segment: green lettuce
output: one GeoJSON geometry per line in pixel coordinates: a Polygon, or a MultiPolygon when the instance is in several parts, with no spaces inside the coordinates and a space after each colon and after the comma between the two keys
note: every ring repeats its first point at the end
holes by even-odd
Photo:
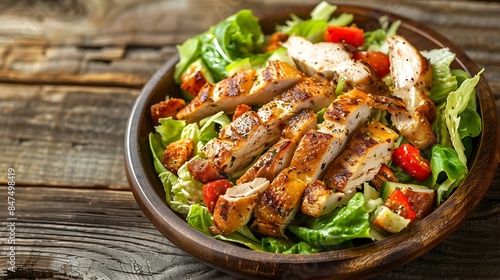
{"type": "Polygon", "coordinates": [[[291,248],[294,244],[291,240],[284,238],[264,237],[261,241],[262,246],[263,250],[267,252],[278,253],[282,253],[286,251],[291,248]]]}
{"type": "Polygon", "coordinates": [[[429,186],[437,191],[436,203],[438,206],[449,197],[453,190],[457,188],[462,183],[466,176],[467,172],[467,167],[460,160],[457,152],[453,148],[445,147],[439,144],[437,144],[432,147],[432,153],[430,163],[432,174],[429,186]]]}
{"type": "Polygon", "coordinates": [[[226,66],[233,62],[260,52],[264,42],[264,35],[258,20],[249,9],[244,9],[213,26],[207,31],[187,40],[181,45],[177,47],[179,53],[180,59],[175,68],[174,77],[177,83],[180,83],[180,76],[188,69],[189,65],[201,57],[213,77],[215,82],[219,81],[227,77],[226,66]]]}
{"type": "Polygon", "coordinates": [[[399,20],[389,24],[389,19],[386,15],[379,17],[379,23],[381,27],[378,29],[371,31],[364,32],[365,42],[362,48],[363,50],[372,51],[379,51],[388,54],[389,52],[389,48],[387,43],[385,39],[392,36],[396,34],[399,27],[401,23],[399,20]]]}
{"type": "Polygon", "coordinates": [[[314,43],[322,41],[325,31],[328,26],[345,26],[351,23],[354,15],[345,13],[335,18],[331,18],[337,7],[326,2],[322,1],[316,6],[310,14],[311,18],[306,20],[304,20],[293,14],[291,16],[290,20],[286,21],[285,25],[278,25],[276,28],[277,31],[290,35],[294,34],[294,35],[306,38],[310,41],[314,43]]]}
{"type": "Polygon", "coordinates": [[[212,216],[205,207],[199,204],[194,204],[190,206],[188,214],[186,219],[188,224],[199,231],[203,233],[216,239],[239,244],[246,246],[251,249],[258,251],[263,251],[263,249],[260,241],[255,237],[247,226],[243,226],[237,231],[228,235],[212,235],[209,229],[209,227],[213,225],[212,216]]]}
{"type": "Polygon", "coordinates": [[[270,51],[262,54],[258,54],[238,60],[226,66],[226,71],[229,77],[230,76],[240,71],[243,71],[251,69],[255,69],[258,73],[265,69],[268,65],[270,60],[279,61],[285,62],[295,67],[296,66],[293,60],[288,56],[288,50],[284,47],[280,47],[272,51],[270,51]]]}
{"type": "Polygon", "coordinates": [[[476,111],[475,87],[479,81],[480,76],[484,69],[483,69],[473,77],[463,81],[458,89],[450,93],[447,98],[447,103],[444,112],[446,116],[446,125],[448,129],[453,147],[456,151],[461,162],[465,166],[467,166],[467,158],[465,152],[465,147],[461,139],[468,136],[475,137],[480,133],[481,121],[479,115],[472,113],[476,111]]]}
{"type": "Polygon", "coordinates": [[[328,246],[340,244],[346,241],[358,238],[371,238],[370,232],[369,213],[364,207],[365,201],[364,197],[362,193],[356,193],[346,206],[338,209],[329,214],[316,218],[310,220],[306,226],[301,226],[290,224],[287,228],[302,240],[313,246],[328,246]]]}
{"type": "Polygon", "coordinates": [[[161,138],[161,143],[164,148],[171,143],[181,139],[181,135],[186,125],[186,122],[182,120],[175,120],[170,117],[168,118],[162,118],[158,120],[161,125],[155,126],[155,130],[161,138]]]}
{"type": "MultiPolygon", "coordinates": [[[[196,204],[201,202],[203,198],[202,189],[203,184],[195,179],[191,173],[188,168],[189,161],[180,167],[178,171],[177,182],[171,185],[170,190],[172,196],[171,198],[170,205],[173,210],[179,213],[187,214],[191,205],[196,204]]],[[[196,156],[191,159],[192,161],[200,157],[196,156]]]]}
{"type": "Polygon", "coordinates": [[[229,117],[223,112],[218,113],[203,119],[199,123],[186,124],[186,121],[175,120],[171,118],[163,118],[159,120],[160,125],[155,126],[155,133],[149,133],[149,139],[150,149],[153,156],[155,170],[160,178],[166,194],[166,202],[173,210],[184,214],[188,213],[191,204],[198,203],[202,200],[201,183],[194,179],[188,168],[186,163],[180,167],[177,175],[171,172],[164,167],[161,161],[163,153],[168,145],[173,142],[185,138],[191,138],[194,143],[196,156],[191,159],[192,160],[205,156],[201,151],[204,145],[213,138],[218,137],[218,130],[222,127],[230,123],[229,117]]]}
{"type": "Polygon", "coordinates": [[[186,40],[182,45],[178,45],[177,48],[179,55],[179,62],[176,64],[174,72],[174,78],[177,83],[181,83],[180,77],[194,61],[201,57],[202,50],[202,46],[201,42],[198,37],[194,37],[186,40]]]}
{"type": "Polygon", "coordinates": [[[445,113],[446,103],[444,102],[436,106],[436,118],[434,122],[433,122],[431,126],[436,136],[437,142],[445,147],[452,147],[452,145],[449,132],[446,123],[446,115],[445,113]]]}
{"type": "Polygon", "coordinates": [[[446,100],[449,93],[456,90],[458,86],[457,82],[457,78],[451,73],[450,66],[455,58],[455,54],[448,49],[450,48],[443,48],[439,49],[435,49],[428,51],[422,51],[421,53],[424,57],[428,58],[432,66],[433,86],[430,91],[429,99],[430,99],[436,104],[440,103],[446,100]]]}

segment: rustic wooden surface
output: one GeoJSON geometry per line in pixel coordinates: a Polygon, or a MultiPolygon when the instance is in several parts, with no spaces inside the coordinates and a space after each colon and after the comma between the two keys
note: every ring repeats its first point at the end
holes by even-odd
{"type": "MultiPolygon", "coordinates": [[[[146,219],[137,205],[126,181],[123,164],[123,133],[128,113],[142,86],[159,67],[176,52],[175,45],[242,8],[250,8],[257,12],[285,5],[315,3],[319,1],[197,0],[137,1],[133,0],[51,1],[8,0],[0,2],[0,170],[0,219],[4,228],[0,231],[0,279],[233,279],[226,274],[216,271],[197,261],[169,243],[146,219]],[[16,273],[7,273],[7,239],[7,168],[16,169],[16,273]]],[[[384,279],[500,279],[500,168],[483,200],[467,221],[444,242],[423,256],[379,278],[384,279]]],[[[425,23],[458,44],[481,67],[486,68],[485,76],[495,97],[496,106],[500,110],[500,4],[496,1],[409,1],[357,0],[349,2],[392,12],[425,23]]]]}

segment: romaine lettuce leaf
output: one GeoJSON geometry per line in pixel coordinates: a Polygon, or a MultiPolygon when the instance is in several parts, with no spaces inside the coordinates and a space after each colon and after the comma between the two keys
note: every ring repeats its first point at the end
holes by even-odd
{"type": "Polygon", "coordinates": [[[323,251],[320,248],[316,246],[312,246],[308,243],[304,241],[301,241],[293,245],[288,249],[282,252],[284,254],[310,254],[319,252],[323,251]]]}
{"type": "Polygon", "coordinates": [[[212,236],[212,235],[209,230],[209,228],[212,224],[212,217],[206,208],[199,204],[195,204],[190,207],[186,220],[188,224],[192,227],[205,234],[205,235],[212,236]]]}
{"type": "Polygon", "coordinates": [[[267,252],[278,253],[282,253],[292,247],[294,244],[291,240],[284,238],[264,237],[261,241],[262,246],[263,250],[267,252]]]}
{"type": "MultiPolygon", "coordinates": [[[[202,188],[203,184],[195,179],[191,173],[188,168],[189,160],[179,168],[178,173],[178,178],[177,182],[171,186],[171,198],[170,205],[173,210],[180,213],[187,214],[191,205],[200,203],[203,199],[202,188]]],[[[200,157],[196,156],[189,161],[199,158],[200,157]]]]}
{"type": "Polygon", "coordinates": [[[186,125],[186,122],[182,120],[175,120],[170,117],[168,118],[162,118],[158,120],[161,125],[155,126],[155,131],[159,134],[161,138],[161,142],[164,148],[168,146],[171,143],[180,139],[184,129],[186,125]]]}
{"type": "MultiPolygon", "coordinates": [[[[458,157],[463,165],[467,167],[467,159],[464,151],[465,149],[462,140],[462,135],[475,135],[477,132],[477,127],[481,128],[481,122],[480,118],[474,118],[474,120],[467,120],[460,115],[469,107],[471,111],[472,107],[475,103],[475,87],[479,81],[480,76],[484,69],[483,69],[473,77],[465,80],[458,89],[450,93],[447,98],[447,103],[444,112],[446,116],[446,123],[450,136],[451,141],[454,148],[458,154],[458,157]],[[473,105],[469,106],[469,102],[473,102],[473,105]],[[463,119],[464,121],[461,127],[460,123],[463,119]]],[[[465,172],[467,172],[466,168],[465,172]]]]}
{"type": "Polygon", "coordinates": [[[430,185],[429,186],[437,191],[436,205],[440,206],[442,202],[448,198],[452,191],[462,183],[466,176],[467,172],[467,168],[460,160],[457,153],[454,149],[437,144],[432,147],[432,153],[430,163],[432,173],[430,185]]]}
{"type": "Polygon", "coordinates": [[[263,251],[262,246],[260,241],[255,238],[250,230],[247,226],[243,226],[237,231],[228,235],[212,235],[209,230],[209,227],[213,224],[212,220],[212,216],[207,209],[199,204],[194,204],[190,206],[188,214],[186,219],[188,224],[199,231],[206,235],[214,237],[216,239],[239,244],[246,246],[254,250],[259,251],[263,251]]]}
{"type": "Polygon", "coordinates": [[[435,49],[427,51],[421,51],[421,54],[425,57],[429,59],[433,70],[432,74],[433,78],[433,86],[430,91],[429,99],[431,99],[436,105],[446,100],[449,93],[457,89],[457,80],[455,76],[451,73],[450,66],[455,58],[455,54],[448,49],[450,48],[442,48],[440,49],[435,49]]]}
{"type": "Polygon", "coordinates": [[[448,128],[446,124],[446,116],[445,111],[446,103],[444,102],[437,106],[436,107],[436,117],[435,121],[431,125],[437,139],[437,142],[445,147],[452,147],[452,145],[449,132],[448,133],[448,128]]]}
{"type": "Polygon", "coordinates": [[[284,47],[279,47],[273,51],[269,51],[262,54],[258,54],[238,60],[226,66],[226,71],[229,77],[237,72],[251,69],[255,69],[257,74],[264,70],[269,64],[270,60],[285,62],[296,68],[295,62],[288,55],[288,50],[284,47]]]}
{"type": "Polygon", "coordinates": [[[174,77],[175,81],[179,84],[181,83],[180,77],[184,71],[185,72],[189,65],[199,58],[201,56],[202,46],[201,42],[198,37],[187,39],[182,45],[178,45],[177,48],[179,55],[179,62],[175,66],[174,77]]]}
{"type": "Polygon", "coordinates": [[[166,193],[166,200],[168,204],[173,210],[184,214],[188,212],[191,204],[199,203],[203,197],[201,191],[202,183],[195,180],[187,167],[187,163],[180,167],[177,176],[166,169],[163,165],[161,161],[165,149],[169,144],[182,138],[191,138],[195,146],[195,156],[191,160],[205,156],[200,149],[211,139],[218,136],[218,132],[219,128],[224,126],[231,122],[229,118],[224,112],[220,112],[211,116],[202,119],[199,123],[201,127],[196,123],[187,124],[183,121],[175,120],[171,118],[163,118],[159,120],[160,124],[155,127],[156,133],[149,133],[149,142],[154,161],[155,170],[159,176],[166,193]]]}
{"type": "Polygon", "coordinates": [[[395,35],[401,23],[399,20],[394,22],[389,25],[389,19],[386,15],[379,18],[380,28],[372,31],[368,31],[364,33],[365,38],[365,42],[362,48],[363,50],[372,51],[379,51],[388,54],[389,52],[389,48],[387,42],[384,40],[388,37],[395,35]]]}
{"type": "Polygon", "coordinates": [[[345,26],[351,23],[353,16],[349,14],[343,14],[336,18],[331,18],[337,7],[326,2],[327,1],[322,1],[316,6],[310,14],[312,18],[304,20],[293,14],[291,16],[290,20],[286,21],[285,25],[278,25],[276,28],[277,31],[290,35],[294,34],[297,36],[303,37],[314,43],[322,41],[326,29],[328,25],[345,26]]]}
{"type": "Polygon", "coordinates": [[[177,83],[180,83],[180,77],[190,64],[201,57],[214,79],[215,83],[227,77],[226,66],[233,62],[245,57],[251,56],[260,51],[264,42],[264,36],[258,20],[249,9],[244,9],[213,26],[207,31],[187,40],[182,45],[177,46],[179,53],[180,59],[176,66],[174,74],[174,78],[177,83]]]}
{"type": "Polygon", "coordinates": [[[346,206],[335,210],[331,213],[318,218],[311,219],[306,226],[301,226],[290,224],[287,228],[302,240],[314,246],[327,246],[339,244],[351,239],[362,238],[370,238],[369,213],[364,207],[365,201],[364,197],[362,193],[356,193],[346,206]]]}
{"type": "Polygon", "coordinates": [[[200,130],[200,135],[199,140],[203,147],[210,139],[218,137],[218,130],[217,126],[221,128],[229,124],[232,120],[222,110],[220,112],[208,117],[202,119],[199,123],[201,127],[200,130]]]}

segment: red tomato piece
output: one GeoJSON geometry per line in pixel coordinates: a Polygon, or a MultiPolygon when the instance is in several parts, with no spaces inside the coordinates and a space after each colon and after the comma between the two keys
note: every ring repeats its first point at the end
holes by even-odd
{"type": "Polygon", "coordinates": [[[416,216],[416,212],[412,209],[411,205],[406,195],[401,191],[397,189],[392,192],[390,196],[385,203],[385,205],[399,215],[406,219],[410,219],[410,221],[411,221],[415,220],[416,216]]]}
{"type": "Polygon", "coordinates": [[[352,27],[340,26],[341,27],[333,26],[328,26],[325,32],[324,37],[324,41],[328,42],[337,43],[344,43],[352,45],[356,47],[362,47],[365,42],[364,34],[364,30],[356,27],[352,27]]]}
{"type": "Polygon", "coordinates": [[[219,180],[213,181],[203,185],[202,190],[205,202],[209,211],[209,212],[213,214],[216,203],[220,195],[224,195],[226,193],[227,189],[233,187],[233,186],[229,180],[225,179],[221,179],[219,180]]]}
{"type": "Polygon", "coordinates": [[[390,73],[390,61],[387,55],[381,52],[375,51],[361,51],[359,52],[354,53],[353,57],[355,60],[359,60],[363,61],[367,63],[377,72],[380,77],[383,77],[390,73]]]}
{"type": "Polygon", "coordinates": [[[411,175],[415,180],[422,181],[429,177],[431,174],[430,162],[424,158],[420,154],[420,150],[410,144],[404,144],[400,146],[393,152],[392,157],[393,162],[407,173],[411,175]]]}

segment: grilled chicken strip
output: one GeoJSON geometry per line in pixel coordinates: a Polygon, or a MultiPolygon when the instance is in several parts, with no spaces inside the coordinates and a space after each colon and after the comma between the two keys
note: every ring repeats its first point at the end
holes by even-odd
{"type": "Polygon", "coordinates": [[[252,226],[252,230],[272,237],[281,237],[286,227],[300,208],[304,191],[308,185],[322,176],[329,165],[345,146],[350,135],[370,117],[371,111],[367,104],[368,95],[358,88],[340,96],[331,103],[324,115],[325,120],[320,126],[320,130],[309,130],[301,140],[289,166],[282,171],[278,175],[271,183],[269,187],[262,195],[255,210],[256,219],[252,226]]]}
{"type": "Polygon", "coordinates": [[[330,134],[311,129],[302,139],[296,151],[289,167],[280,172],[260,198],[254,214],[256,219],[250,228],[255,231],[268,236],[277,237],[282,237],[285,229],[289,222],[292,220],[299,209],[303,193],[309,181],[315,180],[321,175],[335,155],[335,147],[337,143],[336,139],[330,134]]]}
{"type": "Polygon", "coordinates": [[[328,77],[333,75],[336,77],[344,79],[351,88],[359,88],[369,93],[385,95],[390,95],[388,87],[380,78],[374,69],[368,65],[360,61],[353,61],[351,53],[347,50],[343,44],[335,43],[322,42],[314,44],[304,38],[296,36],[290,36],[283,45],[287,48],[289,56],[292,57],[298,68],[309,76],[315,76],[318,74],[328,77]]]}
{"type": "MultiPolygon", "coordinates": [[[[369,105],[373,102],[372,96],[358,89],[354,89],[349,92],[338,97],[329,109],[324,114],[325,121],[320,126],[320,131],[326,131],[339,138],[339,150],[337,156],[342,151],[348,142],[350,135],[368,120],[371,115],[371,110],[369,105]]],[[[323,215],[332,211],[332,210],[348,201],[351,195],[345,195],[339,192],[334,191],[322,184],[316,182],[307,187],[301,207],[303,213],[315,217],[323,215]]]]}
{"type": "Polygon", "coordinates": [[[206,83],[195,98],[184,108],[177,113],[177,118],[191,122],[196,122],[203,118],[214,114],[220,111],[228,113],[232,113],[239,104],[256,105],[260,106],[270,101],[274,97],[285,91],[301,81],[305,78],[305,75],[292,66],[285,62],[275,61],[269,61],[269,66],[258,75],[256,77],[256,71],[252,69],[235,73],[234,75],[223,80],[214,85],[206,83]]]}
{"type": "Polygon", "coordinates": [[[238,118],[222,129],[218,138],[214,138],[207,143],[203,149],[204,154],[208,160],[212,161],[220,172],[230,175],[241,170],[250,164],[254,157],[260,154],[278,141],[281,134],[282,126],[301,111],[305,109],[309,109],[317,111],[327,106],[335,98],[335,94],[332,88],[324,84],[313,78],[307,78],[286,92],[276,97],[270,102],[261,107],[258,112],[250,111],[244,113],[238,118]]]}
{"type": "Polygon", "coordinates": [[[216,204],[213,217],[214,227],[210,228],[211,232],[214,234],[229,234],[239,229],[243,225],[247,224],[249,220],[252,216],[253,210],[257,204],[258,196],[269,186],[269,180],[262,178],[257,178],[252,181],[243,184],[239,184],[227,190],[226,193],[218,198],[216,204]]]}
{"type": "Polygon", "coordinates": [[[251,181],[258,177],[266,178],[266,179],[271,180],[276,177],[279,172],[289,165],[298,143],[305,133],[310,130],[316,128],[317,122],[317,115],[309,110],[305,110],[290,120],[290,121],[283,130],[280,140],[265,152],[255,163],[252,167],[251,167],[238,179],[237,184],[239,184],[251,181]]]}
{"type": "Polygon", "coordinates": [[[328,188],[324,182],[320,180],[316,180],[307,187],[304,193],[304,197],[301,209],[303,213],[304,213],[310,216],[317,217],[330,213],[334,210],[339,207],[347,204],[349,200],[353,197],[356,192],[353,191],[348,193],[341,192],[328,188]]]}
{"type": "Polygon", "coordinates": [[[390,161],[396,139],[398,138],[398,134],[386,126],[376,120],[372,120],[371,122],[363,127],[355,133],[347,148],[331,165],[325,175],[323,180],[329,188],[348,193],[355,191],[355,188],[364,182],[369,181],[377,174],[382,164],[386,164],[390,161]]]}
{"type": "Polygon", "coordinates": [[[431,125],[435,118],[436,110],[434,103],[428,98],[429,90],[432,86],[432,68],[429,61],[421,55],[419,51],[413,46],[403,37],[396,35],[387,39],[390,51],[389,56],[391,64],[391,74],[394,85],[394,91],[393,95],[402,99],[406,106],[408,113],[400,113],[392,115],[392,120],[397,130],[415,146],[420,149],[425,149],[436,143],[436,137],[432,130],[431,125]]]}

